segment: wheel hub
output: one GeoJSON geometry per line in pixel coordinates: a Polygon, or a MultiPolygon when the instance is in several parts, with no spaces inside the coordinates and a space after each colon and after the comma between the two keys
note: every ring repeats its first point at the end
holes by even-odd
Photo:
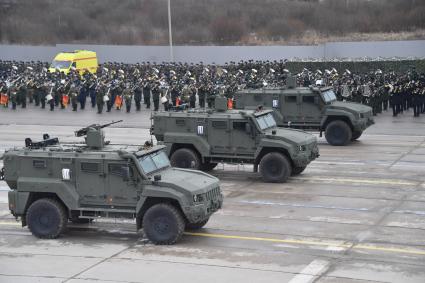
{"type": "Polygon", "coordinates": [[[167,232],[168,232],[169,228],[169,224],[167,219],[164,217],[161,217],[157,218],[154,224],[154,229],[159,233],[163,234],[167,232]]]}

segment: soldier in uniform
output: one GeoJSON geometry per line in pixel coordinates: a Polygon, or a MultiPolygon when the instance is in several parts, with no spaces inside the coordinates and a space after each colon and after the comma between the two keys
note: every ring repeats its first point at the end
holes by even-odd
{"type": "Polygon", "coordinates": [[[85,108],[86,101],[88,94],[88,87],[87,82],[85,82],[81,85],[78,96],[78,100],[80,103],[80,110],[84,110],[85,108]]]}
{"type": "Polygon", "coordinates": [[[42,83],[39,89],[38,95],[40,103],[41,103],[41,108],[44,109],[45,109],[47,91],[48,86],[46,82],[45,82],[43,83],[42,83]]]}
{"type": "Polygon", "coordinates": [[[17,97],[21,104],[21,108],[26,108],[27,98],[27,89],[24,82],[22,80],[18,87],[18,90],[17,97]]]}
{"type": "Polygon", "coordinates": [[[146,78],[145,77],[143,84],[143,92],[144,104],[145,104],[147,109],[150,109],[151,98],[151,88],[149,80],[146,78]]]}
{"type": "Polygon", "coordinates": [[[98,86],[97,84],[96,95],[96,99],[95,97],[97,108],[97,113],[100,114],[102,113],[104,105],[104,96],[108,97],[107,96],[107,90],[105,85],[103,82],[99,82],[98,86]]]}
{"type": "Polygon", "coordinates": [[[68,93],[71,101],[72,111],[77,111],[78,105],[78,95],[79,91],[77,87],[77,86],[75,81],[71,83],[70,88],[68,93]]]}
{"type": "Polygon", "coordinates": [[[133,91],[134,93],[134,98],[136,109],[136,111],[140,111],[141,109],[142,91],[142,89],[139,84],[136,84],[136,85],[133,91]]]}
{"type": "Polygon", "coordinates": [[[15,84],[17,83],[13,83],[8,89],[8,94],[9,100],[12,104],[12,109],[16,111],[17,101],[18,90],[15,84]]]}
{"type": "Polygon", "coordinates": [[[152,98],[154,106],[154,111],[158,111],[159,109],[160,91],[159,86],[159,82],[157,81],[155,81],[151,90],[152,92],[152,98]]]}
{"type": "Polygon", "coordinates": [[[132,100],[133,99],[132,90],[130,88],[130,84],[127,82],[124,89],[122,93],[123,98],[125,103],[126,111],[128,114],[131,110],[131,106],[132,100]]]}

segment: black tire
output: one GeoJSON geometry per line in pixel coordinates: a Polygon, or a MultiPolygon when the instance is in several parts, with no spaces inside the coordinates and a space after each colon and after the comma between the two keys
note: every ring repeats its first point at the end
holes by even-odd
{"type": "Polygon", "coordinates": [[[201,162],[200,158],[196,152],[191,149],[187,148],[180,148],[173,152],[170,159],[171,164],[173,167],[186,168],[198,170],[201,170],[201,162]]]}
{"type": "Polygon", "coordinates": [[[215,163],[205,162],[207,163],[203,163],[201,169],[204,171],[210,171],[214,169],[217,165],[219,163],[215,163]]]}
{"type": "Polygon", "coordinates": [[[335,146],[343,146],[347,144],[351,141],[352,136],[352,132],[350,127],[348,126],[346,122],[340,120],[336,120],[329,123],[326,128],[325,132],[325,136],[328,143],[335,146]]]}
{"type": "Polygon", "coordinates": [[[199,222],[193,223],[187,223],[186,225],[186,229],[189,230],[197,230],[202,228],[206,225],[209,220],[209,218],[208,218],[204,220],[199,222]]]}
{"type": "Polygon", "coordinates": [[[48,198],[47,198],[37,200],[31,204],[27,211],[26,217],[26,221],[29,229],[33,235],[39,238],[48,239],[52,239],[56,238],[65,231],[67,223],[67,213],[63,205],[57,200],[48,198]]]}
{"type": "Polygon", "coordinates": [[[294,167],[293,166],[291,175],[293,176],[301,174],[306,168],[308,166],[303,166],[301,167],[294,167]]]}
{"type": "Polygon", "coordinates": [[[147,238],[152,242],[157,245],[170,245],[176,243],[182,236],[184,231],[185,225],[185,221],[179,210],[170,204],[165,203],[161,203],[151,206],[146,212],[143,217],[143,226],[144,232],[147,238]]]}
{"type": "Polygon", "coordinates": [[[361,131],[354,131],[352,134],[352,136],[351,140],[353,141],[359,139],[363,132],[361,131]]]}
{"type": "Polygon", "coordinates": [[[292,169],[291,165],[286,156],[278,152],[270,152],[263,156],[259,164],[260,168],[260,172],[264,181],[267,182],[271,182],[275,183],[280,182],[285,182],[291,174],[292,169]]]}

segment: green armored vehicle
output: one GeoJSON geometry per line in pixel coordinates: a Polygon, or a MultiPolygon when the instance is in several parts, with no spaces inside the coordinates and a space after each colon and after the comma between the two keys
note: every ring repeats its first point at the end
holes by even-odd
{"type": "Polygon", "coordinates": [[[216,99],[215,106],[217,110],[193,110],[182,112],[158,112],[153,115],[153,123],[152,132],[158,141],[167,146],[167,153],[173,166],[185,168],[200,169],[206,171],[211,170],[219,163],[246,163],[254,165],[254,172],[260,171],[264,182],[285,182],[290,175],[300,174],[312,160],[319,156],[316,138],[312,135],[299,130],[277,128],[271,110],[260,111],[248,110],[226,110],[226,99],[216,99]]]}
{"type": "Polygon", "coordinates": [[[240,109],[250,109],[258,107],[260,105],[274,110],[273,115],[277,122],[278,126],[295,128],[299,129],[319,131],[321,137],[324,130],[327,142],[332,145],[339,146],[347,145],[351,141],[358,139],[362,134],[365,129],[374,123],[372,116],[372,108],[358,103],[341,102],[337,101],[336,97],[331,87],[322,88],[314,87],[289,87],[285,88],[277,88],[247,89],[239,91],[234,95],[235,101],[235,108],[240,109]]]}
{"type": "Polygon", "coordinates": [[[28,226],[32,234],[40,238],[55,238],[65,231],[68,221],[83,223],[99,217],[122,218],[136,219],[137,229],[142,228],[147,238],[156,244],[173,244],[180,239],[185,229],[198,229],[205,225],[212,214],[221,208],[223,199],[218,179],[203,172],[171,167],[163,146],[152,146],[148,143],[142,148],[115,148],[105,141],[102,125],[92,125],[76,132],[76,136],[86,136],[86,143],[70,145],[59,144],[57,138],[50,138],[46,135],[42,141],[34,142],[28,137],[25,148],[14,148],[6,151],[3,157],[4,165],[3,176],[11,190],[8,194],[9,208],[13,216],[21,218],[23,226],[28,226]]]}

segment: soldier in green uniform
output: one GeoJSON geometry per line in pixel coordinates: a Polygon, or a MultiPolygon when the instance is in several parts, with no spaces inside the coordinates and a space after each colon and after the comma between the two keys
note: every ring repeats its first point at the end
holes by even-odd
{"type": "Polygon", "coordinates": [[[17,98],[20,102],[21,106],[21,108],[26,108],[27,100],[27,89],[25,84],[23,80],[20,81],[18,88],[17,98]]]}
{"type": "Polygon", "coordinates": [[[100,81],[97,86],[96,89],[96,97],[95,97],[97,109],[97,113],[100,114],[102,113],[104,106],[105,101],[104,100],[104,96],[108,97],[107,96],[107,90],[106,85],[102,82],[100,81]]]}
{"type": "Polygon", "coordinates": [[[72,107],[72,111],[77,111],[78,105],[78,94],[79,92],[77,86],[75,82],[72,82],[70,86],[70,88],[68,92],[71,102],[72,107]]]}
{"type": "Polygon", "coordinates": [[[129,82],[128,81],[125,85],[125,87],[122,93],[123,98],[125,103],[126,111],[128,114],[131,110],[131,106],[133,97],[132,90],[131,90],[129,82]]]}
{"type": "Polygon", "coordinates": [[[18,90],[15,84],[12,84],[8,89],[8,93],[9,101],[10,101],[12,105],[12,109],[15,110],[16,110],[17,102],[17,96],[18,90]]]}

